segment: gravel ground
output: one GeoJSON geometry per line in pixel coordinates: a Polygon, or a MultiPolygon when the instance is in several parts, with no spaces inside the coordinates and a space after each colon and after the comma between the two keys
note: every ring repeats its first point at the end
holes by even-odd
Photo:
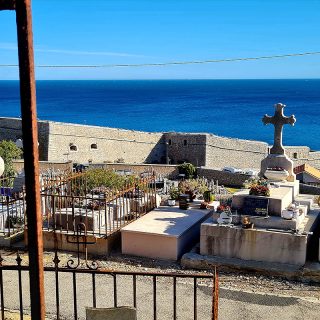
{"type": "MultiPolygon", "coordinates": [[[[242,273],[229,273],[221,272],[219,275],[219,283],[221,288],[254,293],[263,294],[281,295],[286,296],[305,298],[311,301],[316,301],[320,302],[320,284],[307,282],[290,281],[279,278],[262,276],[254,274],[242,273]]],[[[185,274],[211,274],[211,271],[188,270],[182,268],[178,262],[171,262],[131,256],[126,256],[119,253],[114,253],[109,256],[99,257],[99,267],[113,270],[133,272],[137,271],[144,272],[178,273],[185,274]]],[[[0,250],[1,254],[4,260],[2,265],[15,264],[16,252],[5,250],[0,250]]],[[[68,260],[72,257],[77,258],[73,253],[59,253],[60,267],[65,267],[68,260]]],[[[45,266],[54,266],[52,261],[54,256],[54,252],[44,252],[44,258],[45,266]]],[[[22,264],[27,265],[28,257],[26,252],[20,252],[22,260],[22,264]]],[[[84,264],[83,259],[81,264],[84,264]]]]}
{"type": "MultiPolygon", "coordinates": [[[[318,284],[296,282],[250,274],[220,273],[219,308],[219,320],[272,319],[279,318],[283,320],[310,320],[317,319],[320,312],[320,288],[318,284]]],[[[59,295],[61,320],[77,319],[85,320],[85,307],[93,305],[92,279],[90,274],[76,274],[77,296],[77,318],[74,314],[72,273],[59,272],[59,295]]],[[[130,271],[193,274],[211,273],[194,270],[185,270],[177,263],[121,255],[120,253],[114,253],[110,256],[99,258],[100,267],[116,271],[130,271]]],[[[138,276],[137,281],[137,311],[139,320],[146,320],[153,319],[153,286],[152,277],[138,276]]],[[[163,278],[157,277],[157,319],[165,320],[173,319],[173,293],[172,278],[163,278]]],[[[193,319],[193,279],[177,278],[177,319],[193,319]]],[[[212,281],[202,278],[198,281],[197,298],[197,305],[198,319],[205,320],[211,320],[212,281]]],[[[7,310],[19,310],[17,271],[3,271],[4,287],[4,305],[7,310]]],[[[96,275],[96,294],[98,307],[110,307],[114,305],[113,277],[109,275],[96,275]]],[[[56,310],[55,289],[55,272],[45,272],[45,288],[47,316],[54,320],[56,310]]],[[[117,276],[117,305],[133,305],[132,286],[132,278],[128,276],[117,276]]],[[[23,302],[24,313],[30,313],[29,286],[28,272],[22,272],[23,302]]],[[[16,252],[2,250],[3,265],[16,264],[16,252]]],[[[73,254],[59,253],[60,267],[64,267],[70,258],[77,258],[73,254]]],[[[44,252],[44,261],[46,266],[53,266],[53,252],[44,252]]],[[[21,252],[22,264],[27,265],[28,261],[26,252],[21,252]]],[[[16,319],[18,315],[13,313],[7,319],[16,319]]]]}

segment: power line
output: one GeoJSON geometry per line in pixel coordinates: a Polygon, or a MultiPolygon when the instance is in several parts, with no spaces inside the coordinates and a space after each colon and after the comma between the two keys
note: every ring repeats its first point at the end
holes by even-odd
{"type": "MultiPolygon", "coordinates": [[[[131,64],[113,64],[91,65],[36,65],[35,68],[102,68],[125,67],[153,67],[162,66],[179,65],[202,64],[216,63],[231,62],[246,61],[274,59],[279,59],[283,58],[296,57],[316,55],[320,55],[320,52],[305,52],[303,53],[297,53],[277,55],[266,56],[250,57],[234,58],[224,59],[204,60],[194,61],[178,61],[158,63],[153,63],[131,64]]],[[[0,64],[0,67],[18,67],[18,64],[0,64]]]]}

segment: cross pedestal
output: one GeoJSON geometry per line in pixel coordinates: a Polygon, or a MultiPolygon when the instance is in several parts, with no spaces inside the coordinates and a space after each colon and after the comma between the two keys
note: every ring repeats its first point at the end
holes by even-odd
{"type": "Polygon", "coordinates": [[[261,161],[261,170],[260,175],[263,176],[265,172],[268,168],[277,167],[281,167],[286,170],[288,171],[289,175],[286,180],[290,182],[292,182],[296,181],[296,176],[293,171],[293,161],[284,154],[269,154],[266,158],[261,161]]]}

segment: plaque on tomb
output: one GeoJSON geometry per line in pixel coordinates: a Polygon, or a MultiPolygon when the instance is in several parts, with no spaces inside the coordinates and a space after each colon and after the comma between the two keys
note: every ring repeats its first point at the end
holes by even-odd
{"type": "Polygon", "coordinates": [[[261,198],[245,197],[243,206],[241,210],[242,215],[243,214],[255,216],[266,216],[268,215],[268,211],[269,199],[265,198],[261,198]]]}

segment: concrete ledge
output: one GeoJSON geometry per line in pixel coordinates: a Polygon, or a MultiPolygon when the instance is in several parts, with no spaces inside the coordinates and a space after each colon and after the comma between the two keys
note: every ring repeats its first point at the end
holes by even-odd
{"type": "MultiPolygon", "coordinates": [[[[62,251],[78,252],[77,244],[68,242],[68,235],[69,237],[69,241],[76,241],[69,232],[69,236],[66,232],[56,231],[57,232],[49,231],[43,231],[43,248],[51,250],[55,248],[62,251]]],[[[89,254],[100,255],[105,255],[110,253],[111,249],[119,243],[120,239],[120,231],[108,237],[100,237],[91,235],[87,235],[87,242],[96,242],[95,244],[91,244],[87,245],[87,249],[89,254]]],[[[27,229],[25,232],[25,237],[24,241],[26,246],[28,245],[28,241],[27,229]]],[[[80,251],[84,253],[84,245],[80,245],[80,251]]]]}
{"type": "Polygon", "coordinates": [[[23,230],[8,236],[0,236],[0,246],[3,247],[11,247],[13,244],[23,240],[24,238],[24,230],[23,230]]]}
{"type": "Polygon", "coordinates": [[[303,268],[296,265],[288,264],[265,262],[247,260],[243,260],[235,258],[226,258],[215,256],[206,256],[195,253],[187,253],[182,256],[181,263],[182,266],[188,269],[208,270],[217,267],[218,271],[235,272],[240,272],[257,273],[262,275],[279,277],[291,280],[302,281],[310,281],[320,283],[320,263],[307,263],[303,268]]]}

